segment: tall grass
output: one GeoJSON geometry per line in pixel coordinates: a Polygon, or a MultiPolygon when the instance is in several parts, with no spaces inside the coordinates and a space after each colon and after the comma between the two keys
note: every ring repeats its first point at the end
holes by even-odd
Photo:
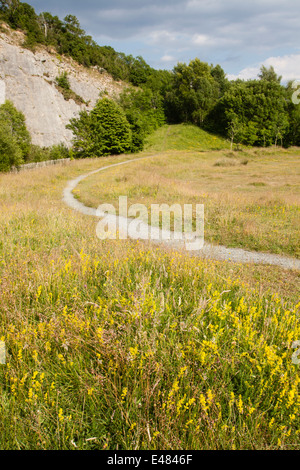
{"type": "MultiPolygon", "coordinates": [[[[113,204],[118,209],[118,195],[128,195],[129,204],[142,203],[150,209],[151,204],[205,204],[205,241],[217,244],[279,254],[299,258],[300,254],[300,222],[298,169],[300,163],[298,150],[271,149],[260,152],[253,150],[245,150],[241,152],[229,152],[225,150],[203,152],[174,150],[168,150],[157,154],[153,151],[154,157],[97,174],[81,182],[73,193],[88,206],[96,207],[103,202],[113,204]]],[[[187,126],[183,126],[186,132],[187,126]]]]}
{"type": "Polygon", "coordinates": [[[127,157],[97,161],[70,162],[69,166],[48,168],[20,174],[0,176],[0,291],[0,340],[6,342],[7,364],[0,366],[0,449],[100,449],[299,449],[299,366],[292,363],[293,342],[300,339],[298,273],[264,266],[251,266],[203,260],[137,242],[99,241],[96,236],[96,220],[71,212],[61,201],[61,194],[67,180],[93,169],[127,157]]]}

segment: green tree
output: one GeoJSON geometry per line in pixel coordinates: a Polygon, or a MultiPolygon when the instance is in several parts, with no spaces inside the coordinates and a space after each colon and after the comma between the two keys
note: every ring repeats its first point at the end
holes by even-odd
{"type": "Polygon", "coordinates": [[[57,85],[65,90],[69,91],[71,89],[69,80],[67,72],[66,71],[60,74],[60,75],[56,77],[56,81],[57,85]]]}
{"type": "Polygon", "coordinates": [[[82,158],[89,157],[98,157],[127,152],[131,151],[132,139],[132,132],[123,110],[117,103],[107,98],[101,98],[91,112],[82,111],[78,119],[71,119],[70,124],[66,127],[73,131],[74,137],[73,143],[75,155],[82,158]]]}
{"type": "Polygon", "coordinates": [[[23,163],[22,152],[16,140],[10,132],[9,126],[5,123],[0,122],[0,172],[8,172],[13,166],[18,167],[23,163]]]}
{"type": "Polygon", "coordinates": [[[163,100],[161,96],[158,92],[153,92],[148,88],[141,89],[127,88],[120,94],[119,103],[125,113],[127,119],[131,126],[132,134],[132,151],[142,150],[145,137],[152,132],[165,123],[165,118],[163,106],[163,100]]]}
{"type": "Polygon", "coordinates": [[[299,86],[298,82],[289,81],[286,87],[286,98],[288,113],[288,117],[289,125],[287,133],[285,139],[287,145],[292,146],[300,146],[300,105],[298,102],[299,90],[299,86]]]}
{"type": "Polygon", "coordinates": [[[227,130],[231,145],[231,151],[233,148],[233,144],[236,143],[236,144],[240,143],[243,138],[244,130],[244,126],[237,115],[232,112],[231,113],[229,112],[227,116],[228,122],[227,130]]]}
{"type": "MultiPolygon", "coordinates": [[[[220,85],[217,80],[212,74],[212,67],[196,58],[187,65],[182,63],[177,64],[173,71],[173,82],[172,86],[166,94],[166,108],[168,117],[171,122],[192,122],[201,126],[204,124],[205,119],[209,113],[216,104],[219,98],[220,92],[220,85]]],[[[215,75],[217,78],[218,73],[215,69],[215,75]]]]}
{"type": "Polygon", "coordinates": [[[258,76],[260,79],[261,80],[265,80],[270,82],[274,82],[280,84],[282,79],[282,77],[277,75],[275,71],[273,66],[270,66],[268,69],[266,66],[262,65],[260,72],[258,76]]]}
{"type": "Polygon", "coordinates": [[[129,79],[131,83],[135,86],[139,86],[146,82],[150,73],[151,73],[151,68],[140,55],[135,60],[132,56],[128,56],[130,57],[129,64],[129,79]]]}
{"type": "Polygon", "coordinates": [[[252,80],[246,81],[238,80],[232,83],[229,89],[221,99],[218,107],[219,115],[216,115],[216,119],[220,119],[224,126],[224,132],[228,131],[233,115],[243,127],[243,132],[239,132],[241,142],[247,145],[253,145],[268,146],[273,144],[277,145],[278,141],[283,143],[283,139],[287,132],[288,126],[288,120],[287,105],[285,97],[285,91],[278,81],[261,79],[262,80],[252,80]]]}
{"type": "Polygon", "coordinates": [[[218,96],[220,99],[229,88],[229,82],[224,71],[221,66],[218,64],[215,66],[211,65],[211,74],[215,81],[217,82],[219,91],[218,96]]]}
{"type": "Polygon", "coordinates": [[[5,12],[9,11],[13,12],[18,8],[20,4],[19,0],[0,0],[0,11],[5,12]]]}
{"type": "Polygon", "coordinates": [[[21,152],[21,158],[25,160],[27,159],[30,149],[31,142],[31,138],[30,134],[27,129],[24,114],[16,109],[12,102],[7,101],[2,105],[0,107],[0,123],[1,127],[5,128],[11,141],[16,143],[21,152]]]}
{"type": "Polygon", "coordinates": [[[85,35],[85,31],[84,30],[80,28],[80,24],[76,16],[72,15],[67,15],[64,19],[64,26],[66,31],[76,37],[81,37],[85,35]]]}

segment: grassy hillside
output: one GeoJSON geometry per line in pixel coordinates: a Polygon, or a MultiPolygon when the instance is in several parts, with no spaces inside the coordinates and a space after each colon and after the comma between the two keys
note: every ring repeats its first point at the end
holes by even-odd
{"type": "MultiPolygon", "coordinates": [[[[197,259],[142,243],[97,240],[95,220],[72,211],[61,202],[62,192],[68,180],[99,167],[127,159],[128,155],[95,160],[73,161],[65,165],[16,174],[0,175],[0,340],[6,343],[7,363],[0,366],[0,449],[7,449],[282,449],[295,449],[299,442],[299,366],[292,363],[292,343],[300,339],[299,305],[299,277],[297,272],[266,266],[251,266],[197,259]]],[[[163,157],[156,162],[169,188],[163,157]]],[[[181,160],[166,155],[173,166],[181,160]]],[[[211,171],[217,156],[214,152],[210,165],[211,171]]],[[[148,171],[154,163],[149,162],[142,171],[148,171]]],[[[180,180],[179,187],[188,189],[180,180]]]]}
{"type": "Polygon", "coordinates": [[[228,141],[213,134],[207,132],[197,126],[188,124],[180,124],[176,125],[166,125],[161,127],[149,136],[148,136],[145,147],[145,151],[156,152],[154,151],[181,150],[188,151],[193,150],[200,151],[229,149],[230,145],[228,141]]]}

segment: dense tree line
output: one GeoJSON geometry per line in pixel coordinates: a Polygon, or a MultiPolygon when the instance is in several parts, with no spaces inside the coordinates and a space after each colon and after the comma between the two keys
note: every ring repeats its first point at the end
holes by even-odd
{"type": "MultiPolygon", "coordinates": [[[[106,155],[110,153],[135,152],[142,149],[147,135],[158,127],[165,123],[192,123],[209,131],[230,139],[231,143],[260,146],[281,145],[287,146],[300,145],[300,107],[292,102],[293,88],[291,83],[284,87],[273,68],[262,67],[257,79],[229,81],[220,65],[211,65],[196,58],[188,64],[178,63],[172,71],[152,69],[141,56],[136,58],[116,51],[110,46],[99,46],[81,27],[77,18],[68,14],[63,21],[47,12],[37,15],[31,6],[18,0],[0,0],[0,19],[4,20],[13,28],[19,28],[26,32],[25,47],[33,47],[38,44],[54,47],[58,53],[68,55],[87,67],[96,66],[100,72],[105,68],[115,79],[126,81],[129,85],[115,102],[102,96],[91,113],[83,111],[78,118],[71,121],[69,127],[74,132],[74,152],[76,156],[106,155]]],[[[59,76],[56,84],[73,100],[66,76],[59,76]]],[[[21,153],[17,151],[13,152],[16,161],[26,160],[26,151],[21,149],[21,153]]],[[[0,137],[3,143],[9,135],[4,125],[0,137]]],[[[15,134],[11,133],[13,146],[17,146],[15,134]]]]}
{"type": "Polygon", "coordinates": [[[262,66],[257,79],[229,81],[226,77],[225,73],[219,65],[213,66],[196,59],[187,64],[178,64],[173,70],[169,85],[165,91],[164,98],[165,113],[169,122],[189,122],[200,126],[207,130],[224,136],[230,139],[232,143],[259,146],[282,145],[286,146],[299,145],[300,141],[300,112],[299,105],[294,104],[292,100],[293,91],[291,82],[286,86],[281,85],[281,77],[277,76],[273,67],[267,68],[262,66]]]}

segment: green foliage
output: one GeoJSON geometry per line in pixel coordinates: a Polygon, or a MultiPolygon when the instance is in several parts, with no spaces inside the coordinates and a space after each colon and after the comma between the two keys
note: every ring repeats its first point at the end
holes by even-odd
{"type": "Polygon", "coordinates": [[[277,80],[271,79],[272,80],[261,79],[261,80],[237,81],[232,83],[229,89],[221,99],[218,107],[219,113],[230,138],[231,142],[242,143],[248,145],[269,146],[283,140],[288,128],[288,116],[286,103],[284,89],[277,80]]]}
{"type": "Polygon", "coordinates": [[[79,118],[71,120],[67,128],[73,131],[74,137],[73,141],[75,156],[83,158],[88,157],[97,157],[115,154],[119,154],[131,151],[132,139],[132,132],[128,121],[122,108],[113,101],[106,98],[99,100],[93,110],[89,114],[86,110],[81,112],[79,118]]]}
{"type": "Polygon", "coordinates": [[[119,102],[125,113],[127,119],[130,124],[132,132],[132,142],[131,151],[135,152],[143,149],[145,137],[152,132],[165,123],[165,117],[163,107],[163,101],[160,94],[152,91],[148,88],[140,89],[126,88],[120,96],[119,102]]]}
{"type": "Polygon", "coordinates": [[[128,57],[129,61],[129,81],[135,86],[139,86],[147,82],[148,77],[151,72],[151,68],[145,61],[141,56],[139,56],[135,59],[131,56],[128,57]]]}
{"type": "Polygon", "coordinates": [[[16,109],[10,101],[6,101],[0,108],[0,171],[9,171],[12,166],[18,166],[24,162],[28,157],[31,141],[30,135],[26,127],[25,118],[23,114],[16,109]]]}
{"type": "Polygon", "coordinates": [[[24,114],[16,109],[12,102],[7,101],[2,105],[0,107],[0,118],[1,128],[4,124],[8,130],[9,135],[15,140],[22,153],[22,157],[26,160],[30,148],[31,138],[26,126],[25,118],[24,114]]]}
{"type": "Polygon", "coordinates": [[[52,146],[49,150],[49,154],[50,160],[56,160],[68,158],[70,157],[70,153],[68,148],[65,145],[61,143],[62,144],[57,144],[52,146]]]}
{"type": "Polygon", "coordinates": [[[65,145],[61,143],[62,144],[57,144],[50,147],[41,147],[37,145],[31,145],[29,155],[27,161],[28,163],[35,162],[39,162],[53,160],[57,160],[61,159],[70,158],[70,151],[65,145]]]}
{"type": "Polygon", "coordinates": [[[292,82],[288,82],[286,89],[286,98],[289,120],[289,127],[286,136],[286,140],[290,146],[300,146],[300,105],[293,103],[292,99],[295,89],[292,82]]]}
{"type": "Polygon", "coordinates": [[[85,104],[85,102],[82,97],[75,93],[71,88],[67,72],[63,72],[58,76],[56,78],[56,85],[57,89],[61,92],[64,97],[66,101],[72,99],[78,104],[85,104]]]}
{"type": "Polygon", "coordinates": [[[263,65],[261,66],[260,72],[258,76],[261,80],[264,80],[270,82],[274,82],[280,84],[282,79],[282,77],[277,75],[275,71],[273,66],[272,66],[268,68],[263,65]]]}
{"type": "Polygon", "coordinates": [[[225,75],[220,66],[214,68],[196,58],[188,65],[180,63],[174,68],[172,86],[166,94],[166,103],[168,119],[172,122],[190,122],[202,126],[207,116],[216,104],[222,92],[225,88],[225,75]]]}

